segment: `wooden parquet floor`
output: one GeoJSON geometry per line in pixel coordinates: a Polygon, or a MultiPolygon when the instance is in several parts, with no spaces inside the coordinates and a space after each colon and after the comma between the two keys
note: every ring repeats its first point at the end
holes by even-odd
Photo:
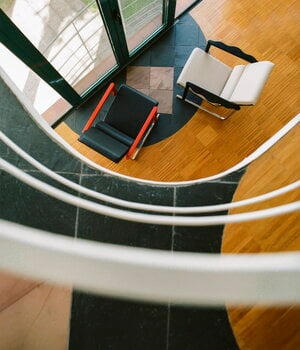
{"type": "MultiPolygon", "coordinates": [[[[275,350],[287,349],[292,350],[300,348],[300,306],[280,307],[276,308],[255,306],[245,308],[237,307],[228,309],[229,318],[236,338],[241,349],[254,349],[275,350]]],[[[226,225],[223,236],[222,253],[250,253],[296,251],[300,251],[300,212],[299,212],[262,220],[238,224],[226,225]]],[[[234,201],[252,197],[267,192],[272,191],[295,181],[299,180],[300,168],[300,157],[295,154],[300,131],[300,125],[298,125],[269,151],[248,167],[247,171],[240,183],[234,197],[234,201]]],[[[239,209],[232,210],[231,214],[245,211],[253,211],[277,206],[294,201],[300,200],[300,189],[264,202],[239,209]]]]}

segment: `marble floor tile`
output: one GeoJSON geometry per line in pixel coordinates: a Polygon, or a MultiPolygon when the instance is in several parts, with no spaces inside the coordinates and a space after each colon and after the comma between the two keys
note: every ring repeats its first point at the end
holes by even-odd
{"type": "Polygon", "coordinates": [[[69,288],[57,287],[43,283],[37,287],[20,299],[5,309],[0,314],[0,349],[11,350],[21,349],[24,350],[67,350],[69,333],[70,304],[71,296],[71,291],[69,288]]]}
{"type": "Polygon", "coordinates": [[[150,83],[150,67],[135,66],[131,66],[127,68],[127,72],[126,83],[130,86],[136,89],[149,89],[150,83]]]}
{"type": "Polygon", "coordinates": [[[173,91],[165,90],[150,90],[150,96],[157,100],[159,103],[158,107],[158,111],[159,113],[163,113],[172,114],[172,113],[173,91]]]}
{"type": "Polygon", "coordinates": [[[173,90],[173,84],[174,68],[172,67],[151,67],[150,70],[150,89],[157,90],[173,90]]]}
{"type": "Polygon", "coordinates": [[[145,94],[145,95],[150,96],[150,89],[148,88],[149,89],[143,88],[137,88],[138,91],[145,94]]]}

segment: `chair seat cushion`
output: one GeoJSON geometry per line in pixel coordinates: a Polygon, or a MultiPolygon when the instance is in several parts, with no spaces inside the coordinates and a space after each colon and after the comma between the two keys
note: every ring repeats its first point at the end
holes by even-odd
{"type": "Polygon", "coordinates": [[[243,71],[240,78],[237,83],[233,91],[229,101],[240,105],[255,105],[270,74],[274,66],[273,62],[267,61],[261,61],[253,63],[247,65],[243,71]]]}
{"type": "Polygon", "coordinates": [[[223,90],[219,96],[227,100],[231,100],[230,99],[237,84],[241,77],[246,66],[244,65],[238,65],[234,67],[226,83],[223,90]]]}
{"type": "Polygon", "coordinates": [[[134,139],[118,130],[110,125],[102,121],[100,121],[94,126],[98,129],[102,131],[113,138],[128,146],[131,146],[134,141],[134,139]]]}
{"type": "Polygon", "coordinates": [[[151,97],[146,95],[131,87],[127,85],[121,85],[115,98],[104,120],[104,122],[132,138],[135,139],[147,118],[154,106],[158,106],[158,102],[151,97]]]}
{"type": "Polygon", "coordinates": [[[130,147],[112,137],[96,127],[92,127],[86,131],[79,137],[79,141],[87,145],[111,160],[117,163],[123,158],[128,151],[130,147]]]}
{"type": "Polygon", "coordinates": [[[230,74],[231,74],[232,68],[228,66],[214,57],[199,48],[195,48],[192,52],[187,61],[183,69],[178,78],[177,83],[185,88],[186,82],[190,82],[202,88],[219,96],[223,89],[230,74]]]}

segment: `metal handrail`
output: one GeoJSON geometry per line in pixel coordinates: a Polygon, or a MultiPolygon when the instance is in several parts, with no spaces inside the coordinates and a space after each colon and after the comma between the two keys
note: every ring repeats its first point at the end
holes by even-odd
{"type": "MultiPolygon", "coordinates": [[[[68,57],[68,59],[59,67],[56,68],[59,70],[61,70],[72,56],[74,54],[70,54],[68,57]]],[[[95,33],[94,33],[89,37],[88,38],[86,41],[86,42],[92,38],[96,33],[96,30],[95,33]]],[[[78,50],[84,45],[80,44],[82,45],[78,45],[75,49],[76,50],[78,50]]],[[[53,58],[52,58],[50,62],[54,61],[53,60],[53,58]]],[[[97,28],[99,29],[102,27],[97,28]]],[[[87,47],[86,50],[88,51],[87,47]]],[[[62,51],[58,52],[61,53],[61,52],[62,51]]],[[[55,59],[57,57],[56,55],[55,59]]],[[[95,45],[92,47],[93,48],[95,45]]],[[[74,36],[75,38],[75,35],[74,36]]],[[[65,49],[65,46],[64,47],[65,49]]]]}
{"type": "Polygon", "coordinates": [[[91,3],[90,3],[78,12],[77,15],[68,22],[53,39],[48,45],[45,49],[44,52],[45,53],[53,44],[61,35],[69,26],[76,19],[90,7],[95,3],[95,0],[92,0],[91,3]]]}
{"type": "MultiPolygon", "coordinates": [[[[45,51],[49,49],[54,43],[62,34],[65,30],[73,25],[76,31],[62,47],[49,60],[51,63],[64,51],[66,47],[74,38],[79,37],[81,44],[76,46],[75,51],[79,50],[81,47],[85,47],[86,52],[83,56],[77,59],[77,61],[67,72],[63,73],[64,78],[73,83],[79,79],[85,71],[91,67],[91,66],[96,60],[91,54],[91,50],[95,48],[94,44],[90,50],[86,45],[99,31],[102,27],[97,26],[91,34],[85,39],[81,36],[80,32],[99,16],[99,12],[92,17],[79,28],[76,27],[75,23],[76,19],[77,19],[95,3],[95,1],[93,1],[79,12],[56,36],[48,46],[45,51]],[[88,63],[87,56],[89,56],[90,63],[88,63]],[[80,76],[76,76],[77,72],[80,72],[80,76]],[[78,70],[78,65],[82,64],[82,65],[78,70]]],[[[74,55],[70,54],[65,57],[65,61],[61,63],[59,67],[56,67],[57,70],[61,72],[62,70],[74,55]]]]}

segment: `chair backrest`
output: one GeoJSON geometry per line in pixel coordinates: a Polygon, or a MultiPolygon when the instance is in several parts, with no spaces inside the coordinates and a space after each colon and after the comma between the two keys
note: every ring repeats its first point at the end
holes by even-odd
{"type": "Polygon", "coordinates": [[[199,48],[194,48],[178,78],[177,83],[185,88],[186,82],[190,82],[198,86],[219,96],[223,89],[233,69],[216,58],[207,53],[199,48]]]}
{"type": "Polygon", "coordinates": [[[114,128],[131,137],[135,139],[145,122],[153,107],[158,105],[158,102],[150,97],[143,94],[127,85],[121,85],[115,98],[104,120],[108,124],[114,128]]]}
{"type": "Polygon", "coordinates": [[[273,62],[267,61],[262,61],[249,64],[244,66],[240,65],[233,68],[232,72],[229,77],[220,96],[221,97],[231,102],[235,103],[239,105],[255,105],[259,98],[267,80],[274,66],[273,62]]]}

